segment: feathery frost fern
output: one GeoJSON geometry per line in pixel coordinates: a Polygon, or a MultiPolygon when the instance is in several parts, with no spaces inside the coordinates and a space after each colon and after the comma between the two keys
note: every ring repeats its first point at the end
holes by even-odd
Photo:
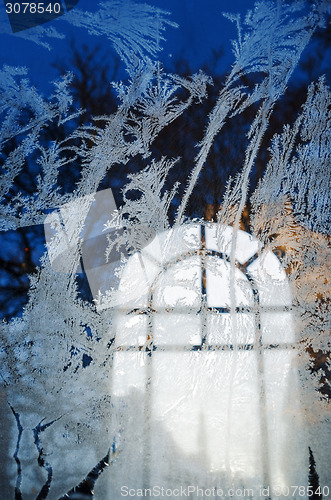
{"type": "Polygon", "coordinates": [[[178,192],[179,182],[168,185],[169,174],[181,169],[181,158],[154,157],[152,147],[156,137],[189,108],[205,100],[211,79],[202,72],[187,78],[165,73],[157,59],[166,25],[174,26],[166,12],[148,5],[118,0],[104,3],[94,14],[73,9],[65,18],[74,25],[88,30],[91,35],[107,35],[128,69],[129,82],[112,82],[118,96],[118,109],[109,116],[96,117],[93,125],[78,127],[76,118],[84,111],[76,108],[70,94],[70,74],[55,84],[53,95],[45,99],[30,84],[25,70],[5,66],[0,72],[1,230],[13,230],[47,221],[54,235],[36,273],[30,275],[29,300],[21,316],[1,324],[1,377],[13,415],[10,453],[14,453],[8,473],[17,498],[30,498],[33,489],[37,498],[79,498],[92,497],[94,482],[101,499],[121,498],[121,485],[130,484],[135,488],[164,484],[173,488],[187,484],[254,489],[254,499],[262,486],[308,485],[309,461],[308,446],[313,452],[320,486],[328,485],[326,411],[327,399],[320,390],[326,381],[313,372],[311,353],[326,353],[329,346],[327,334],[328,256],[330,165],[330,92],[323,77],[309,86],[306,101],[299,116],[271,140],[269,162],[252,196],[249,190],[250,175],[277,99],[283,95],[293,71],[316,28],[322,25],[329,6],[324,2],[315,2],[310,11],[300,2],[258,2],[242,21],[238,16],[226,14],[238,26],[238,40],[233,43],[235,61],[211,113],[172,226],[168,211],[178,192]],[[214,142],[228,122],[258,102],[250,128],[241,172],[230,180],[215,223],[186,219],[187,205],[214,142]],[[89,302],[80,297],[77,277],[84,249],[84,226],[102,182],[118,164],[127,172],[128,181],[123,190],[123,205],[106,216],[101,270],[114,275],[113,285],[89,302]],[[262,410],[260,431],[247,381],[255,370],[266,377],[271,396],[260,386],[256,388],[262,410]],[[26,168],[38,173],[33,193],[21,193],[18,180],[26,168]],[[267,348],[261,339],[251,340],[251,325],[255,323],[278,335],[267,348]],[[60,184],[63,171],[69,172],[79,163],[80,176],[70,193],[60,184]],[[251,208],[250,237],[241,231],[242,215],[248,204],[251,208]],[[286,413],[278,438],[286,449],[278,449],[271,421],[275,421],[286,413]],[[55,270],[50,256],[61,248],[71,250],[55,270]],[[224,331],[234,338],[215,349],[210,338],[222,337],[224,331]],[[261,441],[269,424],[271,446],[253,447],[256,439],[261,441]],[[280,345],[287,360],[282,375],[277,371],[283,360],[273,348],[280,345]],[[129,169],[138,156],[147,165],[137,173],[129,169]],[[216,437],[216,454],[211,431],[217,426],[225,431],[222,440],[216,437]],[[178,358],[168,356],[183,340],[187,340],[178,358]],[[179,393],[176,398],[164,397],[166,385],[179,393]],[[66,138],[49,141],[48,131],[58,136],[66,129],[66,138]],[[110,460],[109,447],[116,462],[97,479],[110,460]],[[207,337],[197,342],[197,321],[207,337]],[[278,377],[279,394],[270,381],[274,371],[278,377]],[[109,261],[111,253],[116,250],[119,260],[111,267],[109,261]],[[251,365],[248,357],[253,348],[259,362],[251,365]],[[252,280],[262,288],[258,303],[252,280]],[[298,438],[286,426],[292,417],[298,438]],[[245,451],[236,440],[236,433],[244,438],[245,451]],[[219,303],[207,295],[213,286],[219,303]],[[249,76],[256,82],[252,87],[243,83],[249,76]],[[296,338],[282,345],[282,335],[296,338]],[[269,305],[268,289],[276,303],[269,305]],[[255,468],[251,472],[245,453],[255,468]]]}

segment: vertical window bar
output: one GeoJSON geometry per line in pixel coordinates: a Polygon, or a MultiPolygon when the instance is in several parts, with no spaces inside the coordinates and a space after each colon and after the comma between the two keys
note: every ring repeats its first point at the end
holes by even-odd
{"type": "Polygon", "coordinates": [[[207,320],[208,309],[207,302],[207,288],[206,265],[206,257],[207,253],[206,248],[205,227],[202,223],[201,227],[200,246],[201,272],[201,305],[200,309],[201,321],[201,346],[202,348],[207,346],[207,333],[208,335],[207,320]]]}

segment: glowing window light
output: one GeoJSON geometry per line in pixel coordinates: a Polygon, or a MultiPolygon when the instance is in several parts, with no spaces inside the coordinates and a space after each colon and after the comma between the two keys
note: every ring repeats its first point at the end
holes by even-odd
{"type": "Polygon", "coordinates": [[[118,290],[102,306],[113,308],[115,339],[115,352],[110,387],[120,417],[112,423],[123,431],[123,451],[114,471],[112,486],[130,483],[135,487],[149,488],[154,484],[180,485],[190,480],[210,486],[218,484],[237,485],[256,489],[263,486],[286,486],[307,483],[308,458],[303,438],[299,399],[299,385],[295,365],[295,334],[291,309],[291,294],[286,275],[275,255],[262,249],[256,239],[239,230],[234,254],[236,265],[232,271],[230,261],[233,229],[224,227],[217,238],[216,225],[209,224],[205,226],[189,225],[159,235],[139,253],[130,258],[123,272],[118,290]]]}

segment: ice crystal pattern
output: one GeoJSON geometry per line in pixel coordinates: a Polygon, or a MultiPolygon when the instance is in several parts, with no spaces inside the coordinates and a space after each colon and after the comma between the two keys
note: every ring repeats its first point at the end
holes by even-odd
{"type": "Polygon", "coordinates": [[[173,488],[196,483],[202,487],[251,488],[253,498],[259,498],[260,487],[272,486],[309,485],[309,467],[314,466],[320,485],[330,485],[327,452],[327,402],[320,375],[312,370],[312,355],[328,352],[327,303],[329,292],[328,189],[330,185],[330,93],[324,78],[310,84],[301,114],[271,141],[269,162],[253,194],[249,194],[249,178],[277,99],[282,96],[298,61],[316,28],[322,26],[328,4],[316,1],[308,12],[300,2],[257,3],[243,21],[237,16],[226,14],[238,26],[238,40],[233,44],[235,61],[209,117],[173,224],[169,219],[169,210],[180,184],[167,185],[168,174],[180,168],[180,158],[153,158],[152,147],[155,138],[190,107],[203,101],[212,82],[202,71],[188,79],[164,72],[156,58],[168,20],[167,13],[143,4],[116,1],[103,3],[96,14],[71,11],[69,21],[98,35],[106,33],[127,66],[130,80],[113,83],[118,95],[118,110],[86,127],[75,126],[77,116],[84,111],[76,109],[70,95],[70,74],[55,84],[53,95],[46,99],[30,86],[24,69],[5,67],[0,71],[0,116],[2,231],[13,230],[35,224],[48,224],[52,235],[38,271],[30,276],[29,300],[21,316],[1,324],[1,378],[12,415],[9,476],[17,498],[47,498],[75,498],[80,494],[92,495],[94,484],[100,498],[121,499],[121,487],[148,488],[158,484],[173,488]],[[229,181],[215,221],[190,220],[185,216],[188,202],[214,141],[228,121],[258,103],[257,112],[250,126],[241,173],[229,181]],[[111,208],[98,237],[103,251],[96,265],[100,285],[92,303],[79,296],[77,276],[86,244],[83,227],[97,204],[99,185],[116,164],[128,169],[137,156],[147,165],[137,173],[128,171],[128,181],[123,190],[123,206],[111,208]],[[35,190],[33,194],[21,193],[15,182],[26,166],[39,166],[35,190]],[[70,193],[59,186],[60,172],[80,163],[80,177],[70,193]],[[44,141],[48,129],[69,124],[65,139],[44,141]],[[240,227],[245,206],[251,206],[250,235],[240,227]],[[243,76],[256,75],[256,84],[252,87],[241,84],[243,76]]]}

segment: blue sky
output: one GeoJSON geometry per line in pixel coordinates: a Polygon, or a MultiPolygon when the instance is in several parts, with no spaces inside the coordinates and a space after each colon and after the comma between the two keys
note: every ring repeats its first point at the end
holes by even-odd
{"type": "MultiPolygon", "coordinates": [[[[196,71],[212,59],[213,50],[223,49],[224,53],[220,62],[219,72],[221,73],[229,68],[233,60],[230,39],[236,38],[235,26],[228,20],[222,16],[222,12],[245,12],[255,4],[252,0],[232,0],[231,4],[223,0],[147,0],[145,3],[159,7],[171,13],[170,19],[178,23],[180,28],[168,27],[165,35],[167,39],[159,58],[167,68],[171,68],[176,60],[183,59],[188,61],[192,71],[196,71]]],[[[92,48],[95,44],[101,46],[105,53],[109,52],[110,60],[113,50],[110,43],[106,37],[93,37],[88,35],[84,29],[74,27],[60,19],[49,22],[43,27],[53,27],[65,35],[66,39],[48,39],[51,46],[49,50],[23,38],[18,34],[12,34],[5,10],[4,3],[0,0],[0,28],[8,33],[0,33],[0,67],[4,64],[16,66],[26,66],[29,70],[30,78],[33,84],[43,91],[49,91],[48,82],[55,79],[58,74],[52,66],[55,62],[67,62],[70,56],[70,43],[72,39],[78,48],[84,44],[92,48]]],[[[92,0],[80,0],[76,8],[84,10],[95,10],[96,3],[92,0]]],[[[32,29],[27,31],[34,33],[32,29]]]]}

